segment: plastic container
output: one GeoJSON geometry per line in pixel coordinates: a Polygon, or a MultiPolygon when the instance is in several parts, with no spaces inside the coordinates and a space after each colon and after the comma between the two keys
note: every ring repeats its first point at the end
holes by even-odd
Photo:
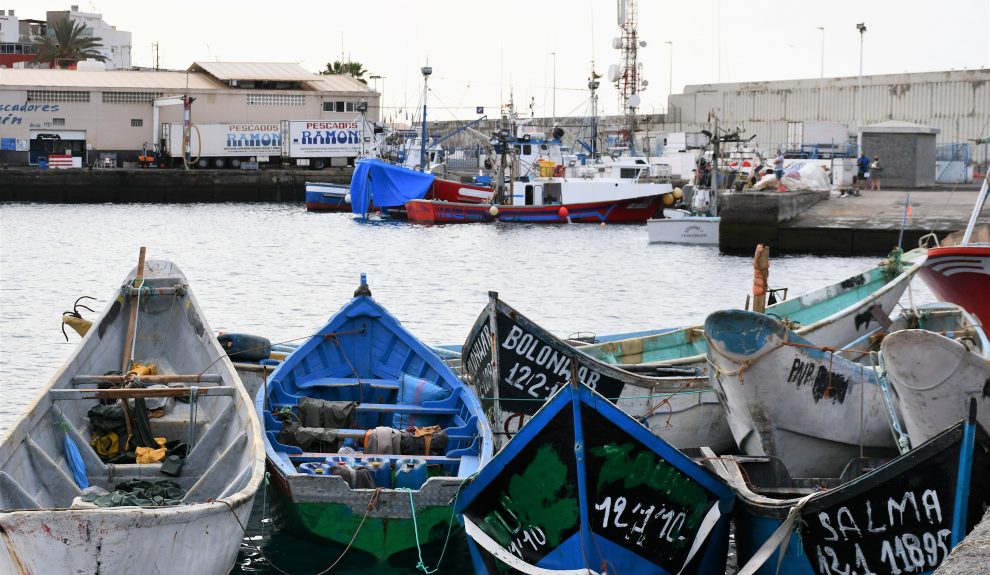
{"type": "Polygon", "coordinates": [[[298,466],[298,472],[311,475],[329,475],[329,465],[324,462],[306,462],[298,466]]]}
{"type": "Polygon", "coordinates": [[[427,480],[427,466],[425,460],[417,458],[405,458],[396,461],[395,482],[395,489],[404,489],[419,490],[427,480]]]}
{"type": "Polygon", "coordinates": [[[370,468],[375,482],[376,487],[387,488],[392,488],[392,467],[391,462],[388,458],[376,457],[370,457],[362,460],[362,463],[370,468]]]}
{"type": "Polygon", "coordinates": [[[342,462],[351,467],[355,466],[355,460],[352,456],[339,454],[337,455],[331,455],[326,458],[327,463],[331,465],[335,465],[342,462]]]}

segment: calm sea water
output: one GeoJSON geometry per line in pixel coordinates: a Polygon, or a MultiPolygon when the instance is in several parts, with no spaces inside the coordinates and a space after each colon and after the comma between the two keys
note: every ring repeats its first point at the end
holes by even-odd
{"type": "MultiPolygon", "coordinates": [[[[561,336],[580,331],[604,334],[701,323],[710,311],[743,305],[753,280],[752,258],[720,255],[716,248],[648,244],[645,226],[536,226],[503,224],[424,227],[397,222],[361,222],[346,214],[311,214],[299,205],[238,204],[164,205],[74,205],[2,204],[0,212],[0,435],[6,430],[69,355],[80,339],[71,331],[68,344],[60,332],[60,317],[80,295],[96,297],[89,305],[99,313],[136,262],[140,245],[148,246],[148,258],[173,260],[183,270],[213,329],[257,333],[278,341],[307,337],[350,298],[365,271],[374,296],[427,343],[462,343],[493,289],[509,304],[561,336]]],[[[334,560],[338,553],[272,530],[259,493],[237,573],[278,573],[259,558],[256,546],[284,570],[294,573],[318,573],[334,560]]],[[[770,287],[788,287],[792,296],[831,283],[871,267],[879,258],[794,256],[772,258],[770,287]]],[[[401,558],[398,566],[369,565],[359,556],[334,570],[339,573],[412,573],[416,557],[401,558]]],[[[471,570],[463,542],[453,541],[440,572],[457,573],[471,570]]],[[[932,298],[920,284],[914,284],[916,302],[932,298]]],[[[432,568],[440,551],[430,550],[423,560],[432,568]]]]}

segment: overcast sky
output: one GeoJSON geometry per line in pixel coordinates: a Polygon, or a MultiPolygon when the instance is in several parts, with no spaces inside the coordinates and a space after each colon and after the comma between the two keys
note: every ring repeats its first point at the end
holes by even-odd
{"type": "MultiPolygon", "coordinates": [[[[527,110],[532,101],[536,115],[552,115],[556,93],[556,115],[578,115],[587,112],[587,81],[591,64],[602,75],[620,56],[610,43],[619,33],[615,0],[501,0],[492,3],[469,0],[402,1],[398,0],[326,1],[304,0],[227,2],[176,0],[148,4],[129,0],[78,1],[80,10],[101,13],[107,23],[132,33],[134,65],[152,66],[152,43],[159,42],[162,67],[184,69],[194,60],[296,62],[314,72],[342,56],[362,63],[369,73],[386,79],[368,82],[384,93],[386,106],[401,118],[420,102],[420,67],[428,61],[434,72],[431,78],[430,116],[435,119],[474,118],[477,105],[492,117],[512,92],[517,107],[527,110]]],[[[864,75],[990,67],[990,0],[885,0],[814,2],[696,0],[689,2],[639,0],[639,36],[648,43],[638,54],[649,86],[642,94],[642,112],[664,112],[671,79],[676,94],[687,84],[808,78],[819,77],[824,27],[824,76],[857,76],[859,68],[860,45],[856,22],[867,24],[862,60],[864,75]]],[[[0,7],[15,9],[18,17],[44,19],[44,10],[67,10],[72,1],[60,4],[45,0],[7,0],[0,7]]],[[[617,91],[604,81],[599,100],[606,113],[617,110],[617,91]]]]}

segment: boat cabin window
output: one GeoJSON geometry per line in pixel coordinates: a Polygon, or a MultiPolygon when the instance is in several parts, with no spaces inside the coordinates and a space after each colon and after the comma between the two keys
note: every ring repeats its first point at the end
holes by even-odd
{"type": "Polygon", "coordinates": [[[533,185],[525,185],[525,205],[529,206],[533,205],[534,187],[533,185]]]}
{"type": "Polygon", "coordinates": [[[543,194],[542,203],[543,205],[554,204],[561,204],[561,187],[560,183],[548,183],[543,186],[543,194]]]}
{"type": "Polygon", "coordinates": [[[523,146],[523,155],[527,156],[532,155],[532,147],[530,144],[526,144],[524,145],[523,146]]]}
{"type": "Polygon", "coordinates": [[[549,147],[545,144],[541,144],[539,148],[543,151],[548,151],[549,149],[549,147]]]}
{"type": "Polygon", "coordinates": [[[627,179],[633,179],[637,177],[640,171],[640,168],[620,168],[620,178],[627,179]]]}

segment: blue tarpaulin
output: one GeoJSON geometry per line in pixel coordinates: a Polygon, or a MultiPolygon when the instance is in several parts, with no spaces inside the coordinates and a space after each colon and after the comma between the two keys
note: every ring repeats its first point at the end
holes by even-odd
{"type": "Polygon", "coordinates": [[[351,198],[352,213],[364,215],[372,202],[377,208],[400,206],[411,200],[423,198],[429,190],[435,177],[431,174],[420,172],[407,168],[390,164],[379,160],[370,159],[357,162],[353,173],[349,191],[351,198]]]}

